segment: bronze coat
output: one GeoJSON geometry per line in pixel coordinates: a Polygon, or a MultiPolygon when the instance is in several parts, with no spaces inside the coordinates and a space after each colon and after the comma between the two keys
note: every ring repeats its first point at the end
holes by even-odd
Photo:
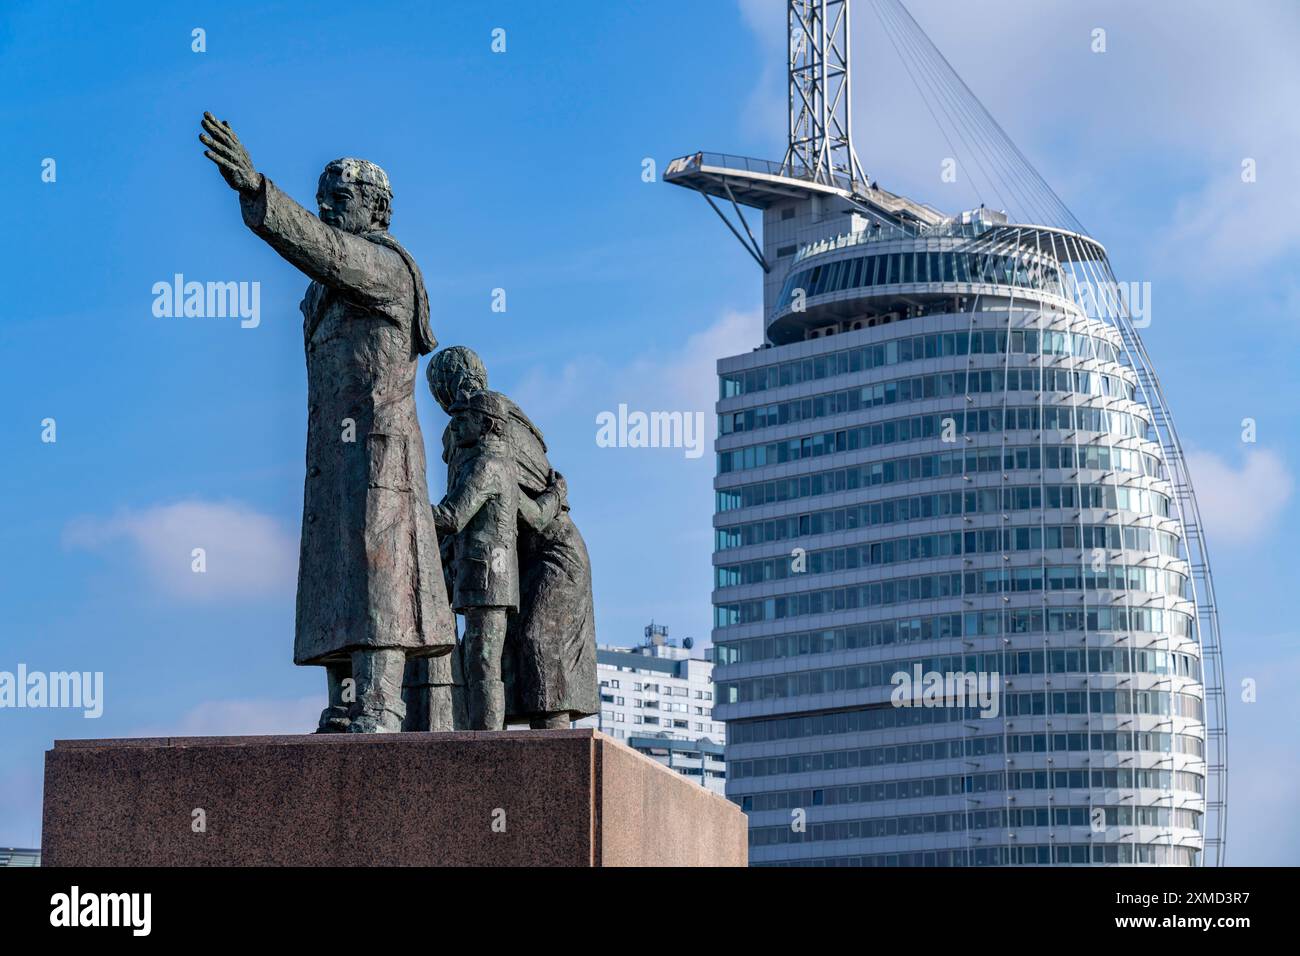
{"type": "MultiPolygon", "coordinates": [[[[519,527],[520,606],[518,614],[510,616],[503,658],[503,679],[506,685],[508,721],[521,721],[543,714],[568,712],[573,720],[599,712],[594,612],[590,561],[585,543],[568,512],[562,512],[540,532],[521,519],[519,527]]],[[[521,495],[528,496],[544,489],[551,469],[541,431],[514,404],[507,434],[515,456],[521,495]]],[[[443,435],[443,459],[448,463],[450,483],[461,468],[467,451],[456,447],[447,428],[443,435]]]]}
{"type": "Polygon", "coordinates": [[[452,606],[458,612],[477,607],[504,607],[515,612],[519,603],[519,566],[517,550],[520,498],[515,466],[507,445],[503,441],[498,452],[475,447],[463,458],[446,496],[432,511],[436,527],[446,535],[456,535],[452,606]]]}
{"type": "Polygon", "coordinates": [[[542,530],[522,536],[520,550],[522,604],[508,627],[503,678],[507,687],[507,710],[512,719],[567,712],[573,720],[599,712],[595,632],[590,560],[582,536],[566,511],[542,530]]]}
{"type": "Polygon", "coordinates": [[[424,446],[416,411],[414,389],[419,355],[433,347],[424,287],[410,256],[386,233],[358,237],[327,225],[266,180],[257,196],[241,198],[245,223],[286,259],[313,279],[302,302],[308,385],[308,430],[294,658],[298,665],[340,660],[358,648],[404,648],[414,657],[443,652],[455,643],[455,621],[447,597],[427,489],[424,446]]]}

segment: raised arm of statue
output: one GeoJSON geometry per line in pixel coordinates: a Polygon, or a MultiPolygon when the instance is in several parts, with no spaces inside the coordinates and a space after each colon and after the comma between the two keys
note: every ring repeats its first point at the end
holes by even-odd
{"type": "Polygon", "coordinates": [[[291,198],[263,175],[261,188],[253,194],[240,193],[241,209],[245,223],[284,258],[314,280],[344,293],[359,305],[387,312],[400,310],[400,314],[409,315],[412,292],[411,276],[402,258],[393,250],[325,223],[291,198]]]}
{"type": "MultiPolygon", "coordinates": [[[[276,187],[266,176],[256,171],[245,147],[228,124],[205,112],[200,139],[206,148],[205,155],[216,164],[227,184],[239,193],[244,223],[295,267],[316,281],[346,294],[357,305],[384,313],[400,321],[410,315],[415,293],[414,283],[406,262],[395,250],[353,233],[368,230],[383,231],[383,225],[361,225],[352,232],[323,221],[276,187]]],[[[337,208],[355,200],[352,185],[335,183],[339,197],[321,195],[322,208],[341,222],[348,213],[337,208]]]]}

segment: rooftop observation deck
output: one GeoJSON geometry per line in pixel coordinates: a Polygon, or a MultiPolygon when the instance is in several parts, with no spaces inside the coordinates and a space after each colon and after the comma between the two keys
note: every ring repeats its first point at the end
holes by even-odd
{"type": "Polygon", "coordinates": [[[808,243],[793,258],[769,312],[766,330],[769,341],[779,345],[924,315],[964,312],[973,297],[1033,297],[1051,307],[1083,307],[1110,289],[1101,288],[1103,273],[1094,268],[1095,259],[1104,263],[1105,252],[1099,244],[1060,229],[1007,223],[1003,214],[979,210],[935,226],[919,228],[881,225],[808,243]]]}
{"type": "Polygon", "coordinates": [[[670,161],[663,178],[667,182],[758,209],[765,209],[775,203],[790,199],[805,199],[816,193],[850,199],[900,222],[935,224],[943,221],[946,217],[934,208],[864,183],[854,183],[846,176],[835,174],[833,185],[819,181],[806,169],[761,159],[709,152],[699,152],[670,161]]]}
{"type": "Polygon", "coordinates": [[[1008,222],[1005,214],[981,208],[931,225],[899,224],[869,228],[806,244],[800,247],[791,261],[791,268],[809,259],[852,248],[902,239],[959,239],[978,240],[978,247],[1012,246],[1027,250],[1037,250],[1061,262],[1104,259],[1106,254],[1104,246],[1089,236],[1057,227],[1008,222]]]}
{"type": "Polygon", "coordinates": [[[792,267],[805,259],[859,244],[910,238],[966,238],[990,244],[1008,243],[1043,249],[1059,261],[1106,258],[1105,248],[1086,234],[1058,227],[1009,222],[1005,214],[983,208],[950,217],[932,206],[880,188],[874,184],[854,183],[846,176],[835,174],[833,186],[816,180],[806,169],[761,159],[711,152],[699,152],[672,160],[664,172],[664,181],[759,210],[788,199],[806,199],[812,194],[841,197],[880,214],[888,224],[801,246],[791,263],[792,267]]]}

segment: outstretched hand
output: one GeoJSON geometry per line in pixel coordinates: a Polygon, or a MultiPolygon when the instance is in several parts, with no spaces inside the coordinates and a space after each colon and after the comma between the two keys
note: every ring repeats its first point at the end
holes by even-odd
{"type": "Polygon", "coordinates": [[[198,137],[207,148],[203,154],[215,163],[228,184],[242,193],[256,193],[262,186],[262,175],[256,171],[246,150],[227,122],[218,120],[209,112],[205,112],[201,125],[206,132],[198,137]]]}

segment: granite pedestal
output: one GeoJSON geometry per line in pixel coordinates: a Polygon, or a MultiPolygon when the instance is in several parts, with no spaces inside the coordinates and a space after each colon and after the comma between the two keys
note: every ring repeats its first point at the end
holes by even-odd
{"type": "Polygon", "coordinates": [[[57,741],[46,755],[42,853],[46,866],[745,866],[747,861],[746,818],[735,805],[604,735],[591,730],[167,738],[57,741]]]}

